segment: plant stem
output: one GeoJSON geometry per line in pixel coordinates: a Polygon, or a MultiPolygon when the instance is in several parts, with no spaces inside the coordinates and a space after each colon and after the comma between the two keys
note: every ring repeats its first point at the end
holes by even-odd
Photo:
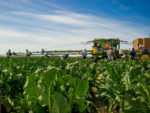
{"type": "Polygon", "coordinates": [[[48,95],[49,93],[48,98],[49,96],[49,113],[51,113],[51,84],[53,83],[50,83],[49,89],[48,93],[49,91],[48,95]]]}

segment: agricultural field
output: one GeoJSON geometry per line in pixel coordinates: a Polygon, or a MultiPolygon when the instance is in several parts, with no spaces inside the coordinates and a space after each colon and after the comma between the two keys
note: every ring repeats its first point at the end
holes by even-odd
{"type": "Polygon", "coordinates": [[[0,113],[150,113],[150,60],[145,61],[137,60],[117,60],[109,63],[106,59],[100,60],[95,64],[92,59],[83,60],[79,58],[71,58],[64,60],[57,58],[31,58],[27,59],[23,58],[14,58],[8,59],[4,58],[0,58],[0,109],[0,113]]]}

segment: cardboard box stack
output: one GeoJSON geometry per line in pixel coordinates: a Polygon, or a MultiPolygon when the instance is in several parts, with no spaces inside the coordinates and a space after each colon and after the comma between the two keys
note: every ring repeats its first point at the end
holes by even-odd
{"type": "Polygon", "coordinates": [[[136,50],[141,50],[141,47],[140,49],[139,45],[143,45],[145,47],[150,51],[150,38],[139,38],[133,41],[133,48],[136,50]]]}

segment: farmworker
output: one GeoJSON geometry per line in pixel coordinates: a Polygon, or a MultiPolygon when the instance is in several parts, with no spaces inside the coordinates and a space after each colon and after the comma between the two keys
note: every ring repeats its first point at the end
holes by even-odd
{"type": "Polygon", "coordinates": [[[149,55],[149,51],[145,48],[147,47],[143,47],[142,51],[142,55],[149,55]]]}
{"type": "Polygon", "coordinates": [[[64,60],[68,58],[70,56],[68,54],[64,54],[63,57],[64,60]]]}
{"type": "Polygon", "coordinates": [[[135,59],[136,53],[134,50],[134,49],[133,47],[131,52],[130,53],[132,61],[133,60],[135,59]]]}
{"type": "Polygon", "coordinates": [[[27,48],[26,50],[26,58],[29,58],[30,54],[29,50],[27,48]]]}
{"type": "Polygon", "coordinates": [[[147,47],[143,47],[141,55],[143,56],[141,58],[142,60],[149,59],[149,51],[145,48],[147,47]]]}
{"type": "Polygon", "coordinates": [[[49,58],[48,52],[46,52],[45,55],[46,58],[49,58]]]}
{"type": "Polygon", "coordinates": [[[114,46],[116,49],[117,45],[117,43],[116,40],[113,44],[113,48],[114,46]]]}
{"type": "Polygon", "coordinates": [[[10,58],[12,54],[11,55],[11,51],[10,48],[6,54],[7,58],[10,58]]]}
{"type": "Polygon", "coordinates": [[[111,47],[107,52],[107,56],[109,61],[113,61],[113,51],[111,47]]]}
{"type": "Polygon", "coordinates": [[[99,43],[97,48],[99,52],[101,49],[101,44],[100,45],[99,43]]]}
{"type": "Polygon", "coordinates": [[[86,59],[87,57],[87,51],[88,50],[84,49],[81,54],[82,55],[82,59],[86,59]]]}

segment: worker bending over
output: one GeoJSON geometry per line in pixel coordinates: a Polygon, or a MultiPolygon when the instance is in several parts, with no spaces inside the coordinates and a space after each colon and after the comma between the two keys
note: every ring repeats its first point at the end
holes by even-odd
{"type": "Polygon", "coordinates": [[[64,60],[68,58],[69,56],[69,54],[65,54],[62,56],[64,60]]]}
{"type": "Polygon", "coordinates": [[[45,53],[45,58],[49,58],[48,52],[45,53]]]}

